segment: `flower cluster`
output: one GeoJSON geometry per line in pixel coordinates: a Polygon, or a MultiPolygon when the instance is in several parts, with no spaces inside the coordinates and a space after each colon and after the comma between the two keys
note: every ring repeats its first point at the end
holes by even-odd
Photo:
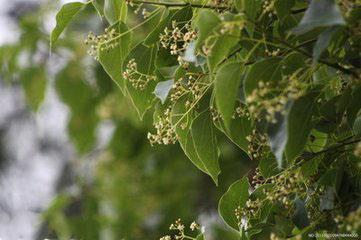
{"type": "Polygon", "coordinates": [[[260,133],[255,129],[253,129],[252,133],[246,137],[247,141],[249,142],[248,147],[248,155],[253,159],[258,159],[262,157],[264,155],[261,155],[267,151],[263,151],[268,147],[268,140],[266,135],[260,133]]]}
{"type": "Polygon", "coordinates": [[[212,118],[213,121],[216,122],[222,119],[222,117],[220,113],[219,113],[215,107],[211,106],[210,107],[210,111],[212,118]]]}
{"type": "Polygon", "coordinates": [[[354,151],[354,155],[357,157],[360,157],[361,159],[361,142],[359,142],[355,147],[354,151]]]}
{"type": "Polygon", "coordinates": [[[223,22],[222,27],[220,29],[220,33],[221,35],[234,34],[236,30],[237,31],[242,30],[245,26],[245,22],[243,21],[225,21],[227,22],[223,22]]]}
{"type": "Polygon", "coordinates": [[[263,14],[268,14],[269,17],[271,17],[276,14],[276,12],[274,6],[274,2],[276,1],[270,0],[265,0],[263,3],[262,7],[263,9],[263,14]]]}
{"type": "Polygon", "coordinates": [[[299,81],[294,74],[292,76],[283,78],[279,86],[272,86],[270,82],[266,82],[266,83],[262,81],[258,82],[258,88],[254,89],[250,95],[246,99],[249,106],[249,112],[256,118],[260,118],[264,114],[267,121],[273,123],[277,122],[276,118],[276,114],[279,113],[284,114],[286,105],[290,100],[294,100],[302,96],[304,93],[305,84],[299,81]]]}
{"type": "Polygon", "coordinates": [[[180,65],[187,68],[189,64],[184,60],[183,56],[186,49],[192,41],[196,39],[197,35],[196,31],[192,29],[190,24],[188,23],[181,26],[177,26],[179,25],[176,21],[172,21],[172,26],[170,30],[168,27],[165,28],[163,33],[160,36],[160,42],[163,47],[170,50],[171,55],[177,55],[178,57],[177,59],[180,65]]]}
{"type": "Polygon", "coordinates": [[[106,28],[104,34],[98,35],[98,36],[91,32],[88,35],[84,42],[86,45],[90,46],[88,52],[88,54],[92,56],[97,60],[98,60],[98,55],[99,51],[103,51],[109,49],[115,48],[118,44],[118,42],[113,40],[118,36],[118,34],[114,28],[106,28]]]}
{"type": "Polygon", "coordinates": [[[138,71],[137,66],[135,59],[131,59],[127,64],[126,69],[123,73],[123,78],[127,80],[131,83],[133,87],[140,90],[144,90],[147,86],[150,81],[154,81],[156,78],[156,77],[152,75],[144,74],[138,71]]]}
{"type": "Polygon", "coordinates": [[[336,216],[334,220],[335,220],[336,224],[337,222],[341,228],[345,228],[345,230],[349,232],[353,232],[360,231],[361,229],[361,208],[360,206],[357,210],[350,213],[346,216],[336,216]]]}
{"type": "Polygon", "coordinates": [[[262,204],[261,200],[257,199],[253,200],[249,199],[250,200],[247,200],[245,207],[241,208],[239,205],[235,210],[235,212],[234,212],[238,222],[238,225],[243,229],[247,230],[249,226],[248,220],[251,218],[256,216],[257,215],[262,204]]]}
{"type": "Polygon", "coordinates": [[[266,197],[269,201],[273,202],[277,201],[281,203],[288,209],[292,210],[293,200],[294,196],[299,195],[306,192],[306,187],[303,182],[299,172],[289,171],[283,171],[282,174],[277,175],[269,179],[271,184],[273,184],[274,187],[271,189],[264,188],[263,191],[266,195],[266,197]]]}
{"type": "Polygon", "coordinates": [[[266,49],[265,52],[266,56],[272,57],[279,56],[281,52],[281,51],[278,47],[276,50],[272,50],[266,49]]]}
{"type": "MultiPolygon", "coordinates": [[[[170,240],[174,239],[175,240],[194,239],[196,238],[194,238],[185,234],[185,226],[182,222],[181,219],[177,219],[175,222],[170,225],[169,230],[174,230],[178,232],[173,238],[169,235],[164,236],[159,239],[161,240],[170,240]]],[[[198,223],[194,222],[192,222],[189,227],[191,231],[201,230],[200,229],[200,225],[198,223]]]]}
{"type": "Polygon", "coordinates": [[[171,123],[171,111],[168,107],[164,112],[163,116],[158,116],[158,120],[154,125],[156,132],[155,134],[149,133],[148,134],[148,140],[150,141],[151,145],[158,144],[165,144],[163,145],[174,144],[177,140],[176,135],[171,123]]]}
{"type": "Polygon", "coordinates": [[[256,189],[266,182],[263,176],[261,175],[260,170],[258,167],[255,170],[255,172],[253,176],[252,175],[251,184],[256,189]]]}
{"type": "Polygon", "coordinates": [[[200,81],[202,80],[202,75],[188,73],[188,75],[184,77],[179,79],[174,83],[171,94],[170,95],[170,99],[172,102],[176,102],[180,97],[186,95],[184,94],[190,93],[193,99],[191,103],[191,101],[187,101],[186,106],[186,107],[190,107],[192,104],[192,102],[197,102],[203,95],[205,90],[206,90],[207,86],[204,82],[200,81]]]}
{"type": "Polygon", "coordinates": [[[250,120],[251,116],[248,109],[247,105],[246,105],[242,103],[241,102],[237,108],[236,106],[235,112],[232,117],[234,119],[236,119],[236,117],[243,118],[241,117],[245,117],[250,120]]]}

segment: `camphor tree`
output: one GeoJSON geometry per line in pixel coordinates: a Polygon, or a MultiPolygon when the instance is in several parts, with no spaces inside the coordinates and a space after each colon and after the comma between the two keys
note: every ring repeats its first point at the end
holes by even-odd
{"type": "MultiPolygon", "coordinates": [[[[93,0],[85,3],[75,2],[64,5],[56,16],[57,24],[51,35],[51,46],[54,47],[61,33],[79,12],[93,7],[101,17],[107,20],[109,26],[100,34],[90,33],[85,41],[91,56],[98,61],[126,98],[131,101],[140,119],[149,111],[153,112],[154,129],[147,136],[151,145],[178,143],[188,158],[198,169],[211,177],[217,188],[220,171],[218,138],[226,136],[258,166],[253,172],[230,185],[219,202],[219,214],[231,231],[239,232],[239,239],[300,239],[315,238],[317,234],[336,234],[340,237],[352,238],[361,237],[361,157],[361,2],[357,0],[211,0],[187,1],[93,0]],[[137,20],[129,17],[129,13],[138,15],[137,20]]],[[[192,223],[189,230],[178,220],[170,226],[171,232],[160,239],[205,239],[198,223],[192,223]]]]}

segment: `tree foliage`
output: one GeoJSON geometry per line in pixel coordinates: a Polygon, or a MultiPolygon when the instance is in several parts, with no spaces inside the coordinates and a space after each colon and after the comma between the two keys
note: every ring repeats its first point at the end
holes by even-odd
{"type": "MultiPolygon", "coordinates": [[[[87,9],[91,6],[108,21],[108,27],[99,35],[90,33],[86,40],[90,54],[101,64],[107,74],[117,85],[126,99],[131,102],[140,120],[148,113],[152,113],[154,129],[147,134],[151,145],[179,143],[185,154],[198,169],[210,176],[217,186],[221,172],[220,145],[217,140],[227,137],[252,161],[259,165],[256,169],[230,185],[219,202],[219,214],[232,231],[238,232],[241,239],[293,238],[301,237],[307,239],[310,233],[341,232],[361,234],[360,194],[361,182],[361,137],[361,70],[361,3],[356,0],[309,0],[271,0],[265,1],[247,0],[197,1],[186,2],[144,1],[135,0],[99,1],[92,0],[86,3],[70,3],[62,7],[57,16],[57,25],[52,34],[51,41],[53,47],[60,34],[79,11],[87,9]]],[[[77,101],[80,105],[74,111],[87,111],[91,101],[84,89],[78,99],[65,99],[68,90],[64,90],[64,101],[77,101]]],[[[171,227],[180,239],[188,239],[182,223],[178,221],[171,227]]],[[[76,88],[76,83],[67,83],[65,79],[61,88],[76,88]]],[[[200,231],[190,239],[200,239],[204,237],[198,226],[192,226],[200,231]]],[[[79,150],[86,151],[86,144],[78,139],[79,150]]],[[[227,169],[224,174],[239,173],[241,169],[227,169]]],[[[174,239],[170,235],[161,239],[174,239]]],[[[82,120],[74,119],[73,125],[82,120]]],[[[34,99],[36,106],[39,99],[34,99]]]]}

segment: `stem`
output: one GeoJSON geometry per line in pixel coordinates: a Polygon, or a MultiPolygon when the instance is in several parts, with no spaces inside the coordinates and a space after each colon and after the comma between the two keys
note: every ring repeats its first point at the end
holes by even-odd
{"type": "Polygon", "coordinates": [[[166,2],[147,1],[139,0],[134,0],[133,3],[138,4],[147,4],[160,6],[171,7],[184,7],[188,6],[196,8],[205,8],[212,9],[223,10],[227,9],[227,7],[207,5],[197,4],[188,3],[166,2]]]}
{"type": "MultiPolygon", "coordinates": [[[[358,78],[358,74],[355,72],[349,69],[345,68],[337,63],[333,63],[326,60],[320,59],[319,58],[318,62],[329,66],[341,71],[342,72],[346,74],[352,75],[357,78],[358,78]]],[[[290,49],[294,51],[302,54],[307,57],[311,59],[313,59],[313,56],[309,53],[303,50],[296,46],[294,46],[285,41],[284,41],[280,39],[275,39],[285,46],[290,49]]]]}

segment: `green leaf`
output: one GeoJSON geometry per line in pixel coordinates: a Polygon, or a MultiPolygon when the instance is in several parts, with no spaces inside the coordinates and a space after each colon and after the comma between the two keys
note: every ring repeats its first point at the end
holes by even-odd
{"type": "Polygon", "coordinates": [[[354,124],[353,125],[353,132],[356,137],[361,136],[361,115],[359,115],[355,120],[354,124]]]}
{"type": "Polygon", "coordinates": [[[238,12],[242,13],[246,15],[246,17],[249,21],[245,22],[247,23],[246,28],[249,34],[249,35],[253,36],[254,29],[255,27],[254,23],[256,19],[258,11],[259,11],[262,5],[263,0],[235,0],[234,2],[235,6],[238,11],[238,12]]]}
{"type": "Polygon", "coordinates": [[[306,150],[310,152],[317,152],[323,150],[326,145],[328,136],[328,134],[313,129],[308,137],[308,140],[306,144],[306,150]]]}
{"type": "Polygon", "coordinates": [[[208,172],[203,163],[198,156],[195,149],[191,135],[190,127],[193,120],[193,111],[189,111],[186,107],[187,96],[183,96],[173,105],[172,110],[172,125],[175,129],[176,134],[179,142],[184,152],[194,165],[199,169],[208,175],[208,172]]]}
{"type": "Polygon", "coordinates": [[[246,76],[244,80],[244,87],[245,95],[247,96],[253,93],[251,92],[258,87],[258,84],[261,80],[265,83],[269,81],[277,81],[281,79],[281,72],[282,68],[280,66],[281,58],[268,58],[257,62],[252,65],[246,76]]]}
{"type": "Polygon", "coordinates": [[[214,88],[216,105],[224,121],[227,128],[230,129],[230,125],[231,119],[234,113],[235,105],[237,98],[238,98],[239,88],[241,81],[241,64],[239,63],[232,62],[224,65],[218,70],[215,79],[214,88]]]}
{"type": "MultiPolygon", "coordinates": [[[[156,52],[158,51],[157,46],[147,47],[143,44],[139,44],[134,48],[132,49],[127,58],[124,64],[127,64],[131,59],[135,59],[137,66],[137,72],[148,75],[152,75],[154,76],[156,52]]],[[[157,83],[151,79],[143,90],[134,88],[130,81],[126,81],[126,88],[129,95],[131,101],[137,110],[138,116],[142,119],[146,111],[150,108],[155,97],[153,92],[157,83]]]]}
{"type": "Polygon", "coordinates": [[[24,71],[22,75],[22,83],[25,94],[26,102],[29,105],[32,110],[36,111],[40,108],[39,107],[43,101],[45,96],[47,81],[46,75],[43,68],[35,67],[34,68],[30,68],[24,71]]]}
{"type": "Polygon", "coordinates": [[[235,214],[235,211],[238,207],[243,208],[245,205],[249,197],[249,185],[247,177],[243,177],[242,179],[237,181],[232,184],[222,197],[219,202],[218,211],[220,215],[226,224],[237,231],[239,231],[239,226],[237,218],[235,214]]]}
{"type": "Polygon", "coordinates": [[[222,62],[229,54],[231,49],[237,44],[239,40],[238,37],[240,33],[240,32],[239,28],[236,28],[232,34],[232,36],[226,34],[211,38],[208,39],[207,44],[208,46],[208,44],[213,47],[210,48],[210,52],[207,58],[208,65],[211,72],[213,72],[216,66],[222,62]]]}
{"type": "Polygon", "coordinates": [[[175,21],[179,23],[184,23],[189,21],[192,17],[192,8],[188,6],[177,10],[171,10],[165,9],[161,11],[158,11],[157,16],[155,16],[156,21],[153,21],[157,23],[152,26],[146,26],[147,28],[152,29],[153,29],[146,37],[144,41],[144,45],[150,46],[158,42],[159,42],[159,37],[166,27],[170,28],[171,26],[172,21],[175,21]]]}
{"type": "Polygon", "coordinates": [[[301,153],[305,146],[307,139],[312,128],[312,116],[314,109],[316,105],[315,101],[318,94],[317,92],[306,95],[294,101],[291,107],[290,111],[288,115],[287,134],[286,156],[288,161],[291,161],[295,158],[301,153]]]}
{"type": "Polygon", "coordinates": [[[79,2],[74,2],[63,5],[62,7],[56,16],[56,25],[51,34],[50,41],[50,45],[52,46],[58,39],[61,34],[71,21],[73,18],[86,4],[79,2]]]}
{"type": "Polygon", "coordinates": [[[220,120],[215,122],[216,127],[221,131],[235,144],[245,152],[247,152],[249,143],[247,139],[247,137],[251,134],[253,129],[252,125],[252,121],[246,116],[237,116],[233,119],[231,119],[229,127],[225,127],[224,122],[220,120]]]}
{"type": "Polygon", "coordinates": [[[220,170],[218,159],[218,149],[216,135],[216,130],[212,122],[212,119],[209,112],[205,111],[197,116],[193,121],[191,127],[191,134],[193,141],[195,150],[199,158],[202,162],[207,172],[212,178],[218,186],[218,177],[220,170]]]}
{"type": "Polygon", "coordinates": [[[100,17],[103,17],[104,15],[104,1],[102,0],[93,0],[92,3],[93,6],[97,12],[100,17]]]}
{"type": "Polygon", "coordinates": [[[118,23],[111,27],[112,28],[117,30],[117,33],[121,35],[118,39],[112,42],[116,46],[113,48],[105,48],[99,51],[98,54],[99,61],[102,66],[107,73],[117,85],[119,87],[123,94],[126,94],[126,85],[125,81],[122,76],[123,70],[123,65],[124,61],[129,53],[131,44],[132,36],[131,32],[127,32],[128,30],[127,26],[123,23],[118,23]]]}
{"type": "Polygon", "coordinates": [[[158,82],[155,88],[154,93],[161,101],[164,104],[169,93],[173,86],[174,82],[174,80],[168,80],[166,81],[158,82]]]}
{"type": "Polygon", "coordinates": [[[346,24],[341,12],[334,0],[312,0],[300,23],[297,27],[293,29],[293,33],[298,34],[302,34],[319,27],[327,27],[339,25],[344,25],[346,24]]]}
{"type": "Polygon", "coordinates": [[[107,20],[110,24],[114,24],[120,21],[124,23],[127,17],[127,5],[125,0],[104,0],[104,14],[107,20]]]}
{"type": "Polygon", "coordinates": [[[205,240],[205,238],[203,234],[199,234],[196,238],[195,240],[205,240]]]}
{"type": "Polygon", "coordinates": [[[323,158],[317,157],[319,158],[314,158],[309,160],[305,163],[302,165],[301,169],[302,175],[306,178],[308,178],[317,173],[317,172],[319,165],[319,164],[322,159],[323,158]]]}
{"type": "Polygon", "coordinates": [[[276,0],[274,3],[274,7],[276,11],[278,17],[282,20],[289,14],[292,8],[295,4],[295,0],[276,0]]]}
{"type": "Polygon", "coordinates": [[[307,209],[306,209],[304,201],[298,199],[295,201],[296,209],[292,219],[295,225],[300,229],[302,229],[308,226],[309,226],[310,222],[309,221],[307,209]]]}
{"type": "Polygon", "coordinates": [[[145,37],[144,43],[146,46],[150,46],[153,44],[157,43],[159,40],[160,35],[164,30],[170,23],[175,12],[173,11],[169,11],[168,9],[164,9],[162,13],[161,19],[162,19],[154,29],[154,30],[150,32],[146,38],[145,37]]]}
{"type": "Polygon", "coordinates": [[[196,44],[196,48],[200,48],[201,46],[204,42],[209,36],[213,35],[213,31],[221,22],[221,21],[218,17],[213,11],[205,9],[202,9],[198,14],[197,18],[195,21],[195,23],[199,30],[199,35],[196,44]]]}
{"type": "Polygon", "coordinates": [[[268,178],[278,173],[278,167],[277,162],[273,155],[270,153],[265,157],[263,157],[260,161],[258,166],[261,174],[264,178],[268,178]]]}
{"type": "Polygon", "coordinates": [[[317,41],[313,49],[313,62],[316,63],[319,59],[320,58],[322,53],[326,50],[332,38],[334,33],[337,31],[337,27],[330,27],[325,30],[318,36],[317,41]]]}

